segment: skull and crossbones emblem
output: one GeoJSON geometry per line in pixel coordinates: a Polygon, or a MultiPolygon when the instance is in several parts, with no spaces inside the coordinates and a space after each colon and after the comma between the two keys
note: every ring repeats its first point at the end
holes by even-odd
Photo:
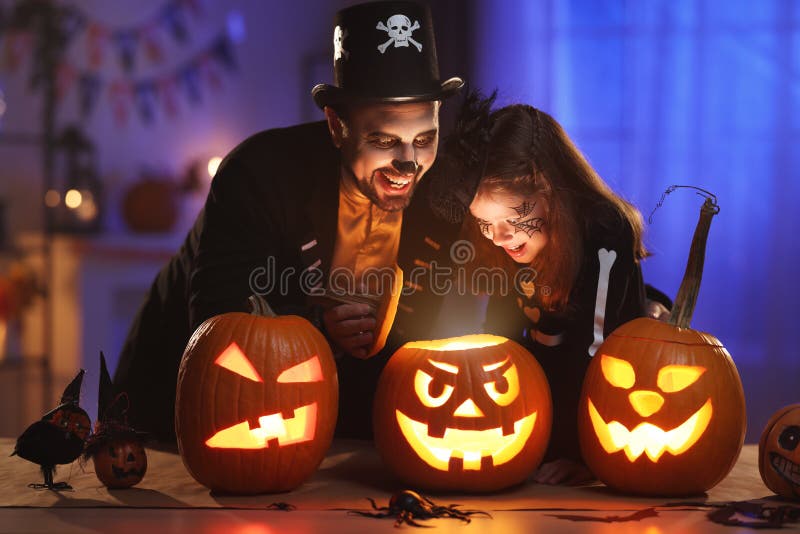
{"type": "Polygon", "coordinates": [[[410,19],[406,16],[401,14],[396,14],[387,19],[386,24],[382,21],[377,22],[376,29],[388,32],[389,40],[377,47],[379,51],[383,54],[390,44],[394,43],[394,47],[409,47],[409,42],[415,46],[420,53],[422,49],[422,44],[412,38],[412,33],[416,30],[420,28],[419,22],[415,20],[412,26],[410,19]]]}
{"type": "Polygon", "coordinates": [[[334,47],[334,62],[342,58],[349,59],[349,52],[344,49],[343,44],[343,40],[347,37],[348,33],[346,29],[342,29],[338,24],[335,28],[334,33],[333,41],[334,47]]]}

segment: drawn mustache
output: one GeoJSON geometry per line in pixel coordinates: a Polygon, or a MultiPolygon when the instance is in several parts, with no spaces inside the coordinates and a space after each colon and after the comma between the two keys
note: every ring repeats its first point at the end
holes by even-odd
{"type": "Polygon", "coordinates": [[[404,176],[414,175],[418,172],[419,166],[416,161],[408,161],[392,160],[391,164],[393,172],[404,176]]]}

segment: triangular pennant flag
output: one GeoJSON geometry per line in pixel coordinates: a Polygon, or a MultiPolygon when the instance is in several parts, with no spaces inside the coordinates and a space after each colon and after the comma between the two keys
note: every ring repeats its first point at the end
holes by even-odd
{"type": "Polygon", "coordinates": [[[180,82],[191,104],[196,105],[200,104],[202,101],[202,96],[200,86],[200,79],[197,64],[191,63],[180,70],[179,75],[180,82]]]}
{"type": "Polygon", "coordinates": [[[157,27],[151,24],[146,27],[142,32],[142,39],[145,55],[150,62],[159,63],[163,61],[164,53],[163,48],[158,36],[157,27]]]}
{"type": "Polygon", "coordinates": [[[102,83],[100,79],[97,75],[90,73],[83,73],[80,78],[78,86],[79,96],[79,104],[82,117],[86,118],[90,115],[97,101],[101,91],[102,83]]]}
{"type": "Polygon", "coordinates": [[[157,88],[163,107],[165,114],[172,119],[178,115],[179,111],[177,92],[177,84],[174,78],[170,77],[159,79],[157,83],[157,88]]]}
{"type": "Polygon", "coordinates": [[[145,123],[149,124],[153,122],[155,118],[155,112],[157,101],[157,93],[155,83],[151,81],[145,81],[137,83],[134,87],[134,95],[138,111],[140,116],[145,123]]]}
{"type": "Polygon", "coordinates": [[[132,72],[135,66],[136,53],[138,41],[138,36],[135,30],[121,30],[116,32],[112,36],[112,40],[116,47],[120,62],[123,68],[127,72],[132,72]]]}
{"type": "Polygon", "coordinates": [[[166,4],[162,12],[162,19],[164,24],[170,32],[175,40],[180,43],[185,43],[188,39],[188,33],[185,21],[185,17],[182,6],[179,1],[171,1],[166,4]]]}
{"type": "Polygon", "coordinates": [[[203,78],[211,89],[214,91],[220,91],[222,88],[222,80],[220,75],[219,68],[211,59],[208,55],[204,55],[199,62],[199,67],[203,78]]]}
{"type": "Polygon", "coordinates": [[[92,69],[96,69],[102,65],[104,54],[109,37],[109,31],[101,25],[96,23],[90,23],[87,31],[86,44],[86,48],[89,64],[92,69]]]}
{"type": "Polygon", "coordinates": [[[197,18],[201,17],[204,13],[204,9],[201,3],[201,0],[181,0],[181,3],[197,18]]]}
{"type": "Polygon", "coordinates": [[[56,75],[56,100],[61,101],[71,89],[75,82],[77,77],[77,73],[74,67],[68,63],[61,63],[58,67],[56,75]]]}
{"type": "Polygon", "coordinates": [[[210,54],[225,67],[229,70],[235,70],[237,67],[237,63],[233,53],[232,47],[227,35],[223,34],[215,39],[209,50],[210,54]]]}
{"type": "Polygon", "coordinates": [[[121,81],[115,81],[110,86],[108,95],[110,100],[115,120],[119,126],[127,123],[131,98],[131,88],[128,83],[121,81]]]}

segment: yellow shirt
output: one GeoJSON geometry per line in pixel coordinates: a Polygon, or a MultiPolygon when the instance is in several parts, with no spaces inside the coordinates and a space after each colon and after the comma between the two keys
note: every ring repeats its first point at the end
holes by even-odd
{"type": "Polygon", "coordinates": [[[337,234],[331,268],[330,287],[352,293],[366,291],[373,293],[379,292],[376,282],[381,276],[363,276],[371,271],[393,267],[396,263],[400,240],[402,220],[402,211],[388,212],[379,208],[360,192],[354,180],[343,177],[340,181],[337,234]]]}

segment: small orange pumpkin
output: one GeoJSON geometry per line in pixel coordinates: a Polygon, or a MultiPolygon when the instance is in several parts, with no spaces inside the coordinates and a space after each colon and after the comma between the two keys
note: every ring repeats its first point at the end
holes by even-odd
{"type": "Polygon", "coordinates": [[[254,314],[228,313],[212,317],[199,326],[190,339],[179,367],[176,403],[176,429],[179,451],[190,474],[200,483],[217,492],[251,494],[287,491],[297,487],[315,472],[331,443],[337,416],[338,390],[336,367],[328,343],[320,332],[306,320],[297,316],[275,316],[262,299],[253,296],[254,314]]]}
{"type": "Polygon", "coordinates": [[[118,489],[127,488],[139,483],[145,475],[147,468],[147,458],[145,450],[141,442],[136,439],[119,439],[109,441],[98,448],[92,457],[97,477],[107,488],[118,489]]]}
{"type": "Polygon", "coordinates": [[[595,475],[608,486],[629,493],[652,495],[686,495],[702,493],[717,484],[733,467],[743,444],[746,418],[744,396],[740,378],[731,357],[716,337],[689,328],[700,284],[707,237],[711,219],[719,210],[712,198],[706,198],[694,237],[686,272],[668,322],[647,318],[638,318],[617,328],[598,349],[587,370],[578,413],[579,436],[584,460],[595,475]]]}
{"type": "Polygon", "coordinates": [[[533,355],[520,345],[503,337],[487,335],[474,335],[448,339],[407,343],[392,356],[381,374],[374,404],[374,429],[376,446],[384,461],[397,476],[409,484],[426,489],[480,492],[496,490],[522,482],[533,472],[542,460],[550,435],[552,412],[549,384],[543,371],[533,355]]]}
{"type": "Polygon", "coordinates": [[[800,500],[800,404],[793,404],[778,410],[769,420],[761,436],[759,444],[759,469],[762,479],[767,487],[778,495],[791,499],[800,500]]]}

